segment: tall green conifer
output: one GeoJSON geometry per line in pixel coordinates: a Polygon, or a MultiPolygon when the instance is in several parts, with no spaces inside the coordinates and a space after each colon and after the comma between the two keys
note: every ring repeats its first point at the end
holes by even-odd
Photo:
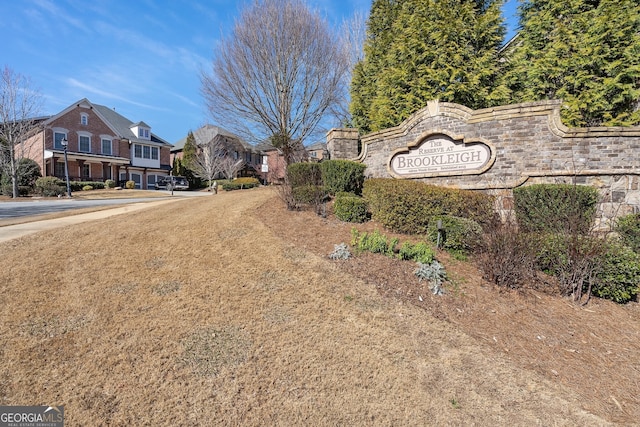
{"type": "Polygon", "coordinates": [[[629,125],[640,124],[640,113],[637,109],[640,96],[640,3],[636,0],[528,0],[520,8],[520,39],[511,59],[512,70],[509,74],[509,83],[514,92],[514,101],[530,101],[548,99],[561,99],[565,102],[562,112],[563,121],[570,126],[629,125]]]}
{"type": "Polygon", "coordinates": [[[508,100],[508,91],[502,83],[498,53],[504,38],[505,30],[501,13],[502,0],[406,0],[394,3],[395,7],[391,27],[380,33],[388,37],[376,37],[374,14],[373,8],[368,28],[369,32],[362,69],[373,68],[373,72],[355,73],[352,88],[352,100],[363,93],[366,102],[352,103],[352,113],[355,125],[364,131],[373,131],[396,125],[426,105],[427,101],[434,99],[462,104],[471,108],[481,108],[502,103],[508,100]],[[378,45],[379,41],[384,45],[381,49],[378,45]]]}

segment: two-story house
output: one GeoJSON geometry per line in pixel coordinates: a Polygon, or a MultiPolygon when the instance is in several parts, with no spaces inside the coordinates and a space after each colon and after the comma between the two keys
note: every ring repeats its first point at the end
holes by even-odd
{"type": "Polygon", "coordinates": [[[121,184],[129,180],[134,181],[137,189],[152,189],[158,177],[169,175],[170,168],[170,154],[171,144],[151,132],[151,127],[142,121],[135,123],[110,108],[92,103],[86,98],[71,105],[59,113],[45,120],[41,131],[31,139],[29,156],[40,165],[43,176],[53,176],[65,179],[64,153],[66,144],[68,160],[68,171],[70,180],[93,181],[102,181],[111,179],[121,184]]]}
{"type": "MultiPolygon", "coordinates": [[[[192,132],[197,146],[202,146],[211,143],[213,143],[221,147],[223,153],[235,160],[243,160],[243,168],[239,171],[238,176],[249,176],[262,178],[261,170],[262,162],[262,156],[261,152],[238,136],[218,126],[208,124],[192,132]]],[[[174,158],[182,158],[184,147],[188,137],[186,136],[175,143],[171,151],[172,163],[174,158]]]]}

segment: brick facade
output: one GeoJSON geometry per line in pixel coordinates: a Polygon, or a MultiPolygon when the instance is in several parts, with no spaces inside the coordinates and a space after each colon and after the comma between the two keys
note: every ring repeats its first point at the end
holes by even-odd
{"type": "Polygon", "coordinates": [[[488,147],[492,158],[482,170],[447,171],[439,172],[434,168],[422,174],[417,168],[408,179],[415,179],[437,185],[483,191],[504,196],[507,202],[514,187],[536,183],[572,183],[593,185],[600,190],[602,197],[601,209],[604,215],[611,216],[640,211],[640,127],[567,128],[560,120],[561,101],[545,101],[496,107],[474,111],[461,105],[431,101],[427,106],[396,127],[360,137],[361,151],[357,152],[358,140],[352,130],[333,130],[328,133],[327,146],[333,158],[347,158],[367,164],[367,177],[398,177],[391,162],[392,156],[418,149],[431,139],[440,138],[452,149],[458,150],[478,144],[488,147]]]}

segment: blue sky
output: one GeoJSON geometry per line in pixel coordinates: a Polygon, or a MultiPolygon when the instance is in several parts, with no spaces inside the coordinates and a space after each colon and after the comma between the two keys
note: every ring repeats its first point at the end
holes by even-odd
{"type": "MultiPolygon", "coordinates": [[[[152,127],[153,132],[172,144],[209,121],[199,89],[199,70],[208,68],[215,44],[222,34],[227,35],[238,12],[246,2],[219,0],[198,1],[194,0],[92,0],[0,0],[0,32],[3,38],[0,48],[0,67],[7,66],[17,73],[30,77],[32,86],[43,95],[43,115],[55,114],[80,99],[87,98],[92,102],[110,107],[134,122],[143,121],[152,127]]],[[[357,10],[367,16],[372,0],[306,0],[309,5],[324,15],[335,28],[357,10]]],[[[503,11],[509,27],[509,35],[514,33],[516,0],[508,0],[503,11]]]]}

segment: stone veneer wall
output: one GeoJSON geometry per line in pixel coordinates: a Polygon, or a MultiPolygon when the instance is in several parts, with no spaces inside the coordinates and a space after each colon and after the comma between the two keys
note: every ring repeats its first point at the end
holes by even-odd
{"type": "Polygon", "coordinates": [[[572,183],[592,185],[598,188],[602,194],[601,212],[606,218],[640,211],[640,127],[618,127],[568,128],[560,120],[561,101],[553,100],[496,107],[475,111],[457,104],[433,101],[398,126],[363,136],[360,140],[362,149],[356,157],[358,141],[353,129],[334,129],[327,134],[327,146],[332,159],[345,158],[367,164],[366,177],[397,177],[389,165],[393,153],[417,147],[426,139],[435,135],[445,135],[457,144],[480,142],[490,147],[492,154],[491,162],[484,170],[462,175],[454,172],[432,173],[410,178],[441,186],[485,191],[499,196],[505,204],[497,209],[509,208],[512,188],[535,183],[572,183]]]}

